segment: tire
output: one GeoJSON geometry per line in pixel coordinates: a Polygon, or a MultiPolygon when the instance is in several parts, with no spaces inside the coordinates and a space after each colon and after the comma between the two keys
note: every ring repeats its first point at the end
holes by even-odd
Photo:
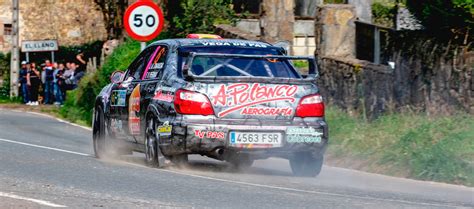
{"type": "Polygon", "coordinates": [[[295,176],[310,177],[314,177],[318,175],[321,171],[324,159],[325,158],[321,155],[317,157],[316,157],[311,153],[295,153],[295,155],[289,159],[290,165],[292,171],[295,176]]]}
{"type": "Polygon", "coordinates": [[[158,141],[156,135],[156,127],[157,129],[156,119],[152,116],[151,116],[147,118],[145,134],[145,144],[144,142],[145,150],[145,162],[147,166],[156,168],[160,166],[159,164],[158,155],[158,141]]]}
{"type": "Polygon", "coordinates": [[[106,130],[105,119],[104,114],[101,107],[97,107],[95,110],[94,114],[93,135],[93,144],[95,156],[97,158],[104,158],[106,155],[106,130]]]}

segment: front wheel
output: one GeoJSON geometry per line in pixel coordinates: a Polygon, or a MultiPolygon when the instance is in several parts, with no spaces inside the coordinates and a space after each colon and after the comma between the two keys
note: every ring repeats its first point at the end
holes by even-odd
{"type": "Polygon", "coordinates": [[[295,153],[294,156],[289,159],[290,165],[291,168],[294,175],[297,176],[310,177],[314,177],[318,175],[321,171],[323,163],[324,158],[323,155],[313,156],[313,154],[311,153],[295,153]]]}
{"type": "Polygon", "coordinates": [[[93,144],[95,156],[98,158],[104,158],[106,154],[105,139],[106,141],[106,130],[105,125],[104,114],[101,107],[97,107],[95,110],[94,114],[93,127],[93,144]]]}

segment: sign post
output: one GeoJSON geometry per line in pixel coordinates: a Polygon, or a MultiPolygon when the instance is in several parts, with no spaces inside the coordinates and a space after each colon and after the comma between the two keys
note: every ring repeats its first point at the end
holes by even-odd
{"type": "Polygon", "coordinates": [[[152,40],[158,36],[163,28],[164,23],[164,19],[162,11],[153,1],[149,0],[138,0],[137,2],[128,7],[125,13],[124,18],[124,25],[126,30],[130,37],[136,40],[141,41],[141,49],[143,50],[146,46],[146,42],[152,40]]]}
{"type": "Polygon", "coordinates": [[[21,51],[25,53],[26,53],[26,61],[29,62],[29,52],[45,52],[50,51],[51,53],[51,61],[54,62],[55,60],[54,52],[58,50],[59,49],[57,40],[43,40],[41,41],[22,41],[21,47],[21,51]]]}

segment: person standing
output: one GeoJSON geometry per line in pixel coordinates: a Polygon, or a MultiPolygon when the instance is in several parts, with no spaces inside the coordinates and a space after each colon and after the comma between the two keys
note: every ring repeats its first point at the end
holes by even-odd
{"type": "MultiPolygon", "coordinates": [[[[38,69],[36,69],[35,65],[29,65],[31,66],[29,69],[30,69],[27,74],[27,84],[30,88],[30,101],[31,101],[30,105],[32,105],[36,106],[39,104],[38,101],[38,95],[39,87],[41,83],[40,76],[41,78],[41,74],[38,69]]],[[[27,69],[28,67],[28,65],[27,64],[27,69]]]]}
{"type": "MultiPolygon", "coordinates": [[[[76,65],[76,67],[78,72],[81,71],[86,72],[87,68],[87,63],[86,59],[87,59],[85,56],[84,52],[82,50],[78,50],[78,55],[77,53],[76,58],[78,62],[76,65]]],[[[74,63],[76,63],[75,61],[74,63]]]]}
{"type": "Polygon", "coordinates": [[[21,91],[23,99],[23,103],[26,104],[30,103],[29,98],[27,80],[27,75],[28,71],[27,66],[27,62],[22,60],[21,67],[19,74],[19,82],[21,86],[21,91]]]}
{"type": "Polygon", "coordinates": [[[64,80],[65,78],[65,82],[64,84],[65,90],[71,90],[73,89],[73,85],[75,70],[76,70],[75,66],[75,64],[73,68],[73,63],[67,63],[68,66],[63,75],[64,80]]]}
{"type": "Polygon", "coordinates": [[[62,105],[64,100],[63,99],[63,95],[62,86],[64,82],[64,80],[62,77],[62,76],[64,72],[64,64],[60,63],[58,66],[58,63],[54,63],[53,66],[54,70],[55,69],[53,73],[54,79],[53,81],[54,85],[55,105],[62,105]]]}
{"type": "Polygon", "coordinates": [[[44,65],[43,70],[45,74],[44,85],[44,94],[45,100],[44,104],[52,104],[53,102],[53,97],[54,93],[53,91],[54,71],[53,66],[50,61],[51,60],[46,60],[44,65]]]}

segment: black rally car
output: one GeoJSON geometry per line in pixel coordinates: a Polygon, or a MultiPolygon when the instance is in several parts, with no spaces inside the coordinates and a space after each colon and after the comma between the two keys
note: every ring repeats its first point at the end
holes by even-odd
{"type": "Polygon", "coordinates": [[[96,157],[102,157],[109,152],[124,154],[134,151],[145,152],[147,165],[158,167],[164,164],[164,158],[176,163],[186,163],[189,154],[199,154],[228,162],[237,167],[251,166],[255,159],[264,159],[270,157],[280,157],[289,159],[293,174],[303,176],[315,176],[319,174],[323,161],[323,157],[328,141],[328,129],[324,117],[324,103],[316,85],[317,69],[314,58],[286,56],[283,48],[262,42],[224,39],[173,39],[158,41],[150,45],[138,55],[125,72],[115,71],[111,76],[112,83],[106,86],[96,98],[93,123],[93,138],[96,157]],[[307,60],[307,71],[304,75],[298,72],[295,60],[307,60]]]}

